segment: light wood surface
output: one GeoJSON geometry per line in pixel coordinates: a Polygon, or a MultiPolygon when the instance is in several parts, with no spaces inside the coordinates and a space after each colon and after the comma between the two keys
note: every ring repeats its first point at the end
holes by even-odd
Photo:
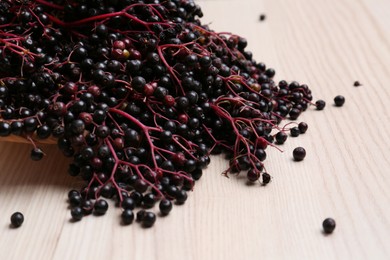
{"type": "Polygon", "coordinates": [[[153,228],[146,230],[135,224],[124,227],[119,224],[120,210],[112,207],[104,217],[88,217],[77,223],[71,223],[66,201],[67,190],[78,185],[78,180],[66,175],[68,160],[65,160],[53,145],[44,147],[48,156],[38,163],[29,160],[30,145],[23,144],[0,143],[0,259],[178,259],[182,260],[213,259],[390,259],[390,123],[389,112],[390,90],[390,0],[330,0],[326,1],[294,0],[205,0],[197,2],[202,6],[205,16],[203,21],[212,22],[211,27],[218,31],[230,31],[246,37],[257,61],[263,61],[277,71],[277,79],[295,80],[309,84],[316,98],[328,101],[324,111],[309,110],[299,119],[309,124],[309,132],[297,138],[291,138],[281,147],[284,152],[269,150],[266,166],[273,177],[272,183],[265,187],[258,185],[247,186],[244,177],[226,179],[220,174],[227,164],[222,158],[213,157],[212,163],[196,186],[185,205],[176,207],[167,218],[159,218],[153,228]],[[26,221],[20,229],[9,228],[9,218],[14,211],[22,211],[26,221]],[[336,231],[330,236],[323,236],[321,224],[326,217],[333,217],[337,223],[336,231]],[[297,145],[307,149],[307,159],[298,163],[293,161],[291,153],[297,145]],[[346,96],[346,104],[340,108],[333,106],[333,97],[339,94],[346,96]],[[265,13],[267,17],[263,23],[258,20],[260,13],[265,13]],[[364,86],[353,87],[354,80],[359,80],[364,86]]]}

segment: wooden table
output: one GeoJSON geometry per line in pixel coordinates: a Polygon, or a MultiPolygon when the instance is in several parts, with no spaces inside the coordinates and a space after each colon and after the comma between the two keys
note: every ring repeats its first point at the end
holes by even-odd
{"type": "Polygon", "coordinates": [[[390,88],[390,2],[386,0],[335,0],[321,1],[299,0],[198,0],[205,14],[203,22],[212,22],[211,27],[218,31],[230,31],[246,37],[256,59],[276,69],[276,79],[297,80],[310,86],[316,99],[324,99],[328,103],[324,111],[309,110],[299,119],[309,123],[309,132],[297,138],[291,138],[281,147],[283,151],[269,150],[266,166],[274,179],[266,188],[259,185],[246,186],[245,177],[228,179],[220,175],[227,162],[216,156],[184,206],[176,206],[170,217],[160,218],[153,228],[146,230],[135,224],[123,227],[119,225],[120,210],[112,207],[104,217],[87,217],[77,224],[71,223],[66,201],[67,191],[78,184],[78,180],[67,176],[67,163],[55,147],[45,146],[46,158],[38,163],[29,160],[30,145],[0,143],[0,259],[183,259],[189,260],[204,259],[390,259],[390,119],[389,114],[390,88]],[[25,214],[25,222],[20,229],[9,228],[9,217],[16,210],[25,214]],[[327,217],[333,217],[337,223],[336,231],[328,237],[322,234],[322,221],[327,217]],[[307,158],[299,163],[292,161],[292,149],[301,145],[307,149],[307,158]],[[339,94],[346,96],[346,104],[341,108],[333,106],[333,98],[339,94]],[[259,16],[266,13],[266,20],[260,23],[259,16]],[[357,79],[362,83],[361,87],[352,86],[357,79]]]}

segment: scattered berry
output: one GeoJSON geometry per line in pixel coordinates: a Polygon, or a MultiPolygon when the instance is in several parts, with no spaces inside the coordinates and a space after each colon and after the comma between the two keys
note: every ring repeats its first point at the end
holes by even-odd
{"type": "Polygon", "coordinates": [[[336,223],[334,219],[332,218],[326,218],[323,222],[322,224],[324,232],[327,234],[329,234],[333,232],[336,226],[336,223]]]}
{"type": "Polygon", "coordinates": [[[265,14],[261,14],[259,17],[260,22],[261,21],[264,21],[266,19],[266,15],[265,14]]]}
{"type": "Polygon", "coordinates": [[[321,100],[317,100],[315,103],[317,110],[322,110],[324,109],[326,104],[325,101],[321,100]]]}
{"type": "Polygon", "coordinates": [[[345,103],[345,99],[344,96],[340,95],[337,95],[334,99],[335,105],[338,107],[344,106],[342,105],[345,103]]]}
{"type": "Polygon", "coordinates": [[[306,154],[306,150],[302,147],[298,147],[293,150],[293,157],[295,161],[301,161],[305,158],[306,154]]]}
{"type": "Polygon", "coordinates": [[[358,81],[355,81],[354,84],[355,88],[356,87],[363,85],[358,81]]]}
{"type": "Polygon", "coordinates": [[[24,221],[24,217],[22,213],[18,212],[16,212],[12,214],[10,219],[11,221],[12,226],[15,227],[20,227],[24,221]]]}

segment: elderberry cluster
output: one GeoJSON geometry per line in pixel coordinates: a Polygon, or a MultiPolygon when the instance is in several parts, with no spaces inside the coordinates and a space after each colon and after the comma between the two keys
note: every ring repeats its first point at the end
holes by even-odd
{"type": "MultiPolygon", "coordinates": [[[[172,201],[183,205],[189,191],[210,162],[210,154],[224,153],[229,160],[229,167],[223,174],[247,172],[248,181],[255,182],[261,178],[264,185],[272,179],[263,166],[267,147],[285,143],[287,138],[286,129],[279,127],[280,122],[287,118],[295,120],[311,105],[312,96],[309,87],[295,82],[274,82],[275,71],[254,60],[245,39],[233,34],[215,32],[199,21],[203,11],[191,0],[39,0],[21,1],[5,0],[0,3],[0,107],[1,114],[0,136],[18,135],[29,139],[34,147],[31,154],[32,159],[41,160],[44,152],[35,144],[44,139],[55,139],[64,156],[74,158],[69,167],[69,174],[83,179],[86,184],[81,190],[69,192],[72,216],[76,221],[93,212],[98,215],[104,214],[108,207],[106,199],[115,199],[122,210],[122,223],[131,224],[134,218],[133,210],[137,207],[151,209],[159,201],[160,212],[165,216],[172,208],[172,201]]],[[[148,228],[156,219],[152,212],[142,211],[137,218],[148,228]]],[[[304,134],[308,125],[299,125],[299,131],[304,134]]]]}

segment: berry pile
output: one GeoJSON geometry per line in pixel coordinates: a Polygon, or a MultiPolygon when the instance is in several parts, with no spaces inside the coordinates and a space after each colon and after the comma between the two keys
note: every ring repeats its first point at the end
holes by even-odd
{"type": "MultiPolygon", "coordinates": [[[[81,177],[87,184],[79,191],[70,191],[69,196],[72,217],[77,220],[93,212],[98,215],[104,214],[109,206],[104,198],[115,199],[123,210],[122,219],[125,224],[133,223],[135,207],[151,208],[158,202],[163,216],[172,210],[172,199],[179,205],[186,201],[187,195],[210,162],[210,154],[224,153],[229,159],[229,167],[223,174],[246,172],[249,181],[267,184],[272,179],[263,166],[267,147],[285,143],[289,130],[278,126],[284,118],[295,120],[311,105],[312,95],[308,86],[293,82],[274,82],[275,70],[253,60],[251,52],[246,50],[247,43],[245,39],[234,34],[213,32],[208,26],[201,24],[202,10],[191,0],[2,0],[0,4],[0,136],[18,135],[29,139],[34,147],[31,153],[32,160],[40,160],[45,155],[37,145],[41,139],[54,138],[65,156],[75,158],[69,168],[69,175],[81,177]]],[[[153,225],[155,218],[152,212],[142,211],[137,218],[147,227],[153,225]]],[[[308,126],[302,123],[296,131],[304,133],[308,126]]],[[[325,106],[319,101],[318,110],[325,106]]]]}

